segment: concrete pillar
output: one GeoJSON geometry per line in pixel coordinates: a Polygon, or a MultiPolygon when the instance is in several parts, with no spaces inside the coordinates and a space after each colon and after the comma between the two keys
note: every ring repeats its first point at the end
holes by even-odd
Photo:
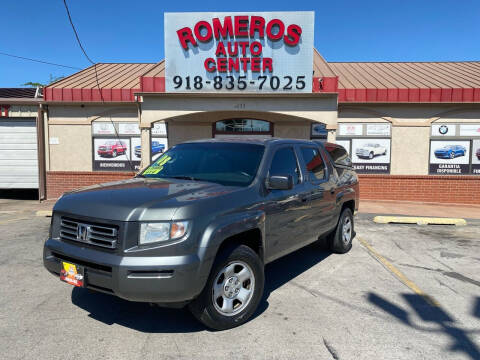
{"type": "Polygon", "coordinates": [[[140,168],[142,169],[149,165],[151,161],[151,128],[149,127],[141,127],[141,161],[140,168]]]}

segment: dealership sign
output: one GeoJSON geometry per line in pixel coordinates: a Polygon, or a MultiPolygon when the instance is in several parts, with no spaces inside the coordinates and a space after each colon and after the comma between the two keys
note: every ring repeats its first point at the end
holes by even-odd
{"type": "Polygon", "coordinates": [[[312,92],[313,47],[314,25],[314,12],[244,12],[240,13],[165,13],[165,85],[168,92],[312,92]]]}

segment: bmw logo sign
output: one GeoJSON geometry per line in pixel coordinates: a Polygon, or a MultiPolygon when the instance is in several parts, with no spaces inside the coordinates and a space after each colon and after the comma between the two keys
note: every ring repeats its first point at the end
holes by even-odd
{"type": "Polygon", "coordinates": [[[448,127],[446,125],[442,125],[438,128],[440,129],[438,130],[440,134],[444,135],[447,134],[448,130],[448,127]]]}

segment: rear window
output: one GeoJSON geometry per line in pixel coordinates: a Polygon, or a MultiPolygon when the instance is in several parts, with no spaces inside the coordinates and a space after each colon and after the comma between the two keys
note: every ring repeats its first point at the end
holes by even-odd
{"type": "Polygon", "coordinates": [[[325,149],[327,150],[331,157],[333,162],[337,165],[347,166],[351,167],[352,165],[351,159],[348,154],[346,149],[341,146],[337,144],[325,144],[325,149]]]}

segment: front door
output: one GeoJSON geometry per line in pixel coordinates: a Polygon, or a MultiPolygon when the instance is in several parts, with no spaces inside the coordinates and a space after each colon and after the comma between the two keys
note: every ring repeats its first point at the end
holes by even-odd
{"type": "Polygon", "coordinates": [[[266,255],[268,262],[282,256],[297,248],[301,247],[305,239],[304,226],[305,215],[309,213],[308,204],[308,189],[307,185],[303,180],[300,170],[299,163],[293,146],[290,145],[277,149],[272,159],[269,171],[268,176],[279,175],[292,175],[294,186],[289,190],[270,190],[265,198],[264,207],[266,214],[266,255]]]}

